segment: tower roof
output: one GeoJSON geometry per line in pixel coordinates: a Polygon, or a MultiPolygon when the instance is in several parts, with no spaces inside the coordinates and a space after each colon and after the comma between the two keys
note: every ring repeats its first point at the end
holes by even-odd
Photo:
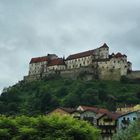
{"type": "Polygon", "coordinates": [[[105,43],[99,48],[109,48],[107,44],[105,43]]]}

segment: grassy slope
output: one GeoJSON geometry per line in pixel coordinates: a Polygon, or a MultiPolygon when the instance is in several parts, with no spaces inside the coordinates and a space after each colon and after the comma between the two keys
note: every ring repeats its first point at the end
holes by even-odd
{"type": "Polygon", "coordinates": [[[7,112],[9,111],[13,111],[11,106],[8,104],[13,103],[16,103],[15,106],[18,107],[17,112],[25,113],[34,112],[44,112],[48,110],[52,109],[58,106],[65,106],[72,107],[76,106],[80,104],[89,105],[95,105],[109,108],[110,109],[115,109],[116,105],[125,104],[136,104],[140,102],[140,99],[135,94],[140,92],[140,84],[127,84],[116,81],[87,81],[89,82],[79,80],[75,80],[75,81],[69,79],[65,79],[57,78],[59,79],[48,80],[36,81],[28,83],[23,83],[19,85],[14,86],[7,92],[3,93],[1,97],[0,98],[1,104],[7,104],[10,106],[7,110],[7,112]]]}

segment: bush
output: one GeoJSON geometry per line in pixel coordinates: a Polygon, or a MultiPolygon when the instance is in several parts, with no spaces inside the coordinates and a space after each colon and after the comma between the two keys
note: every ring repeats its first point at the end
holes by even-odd
{"type": "Polygon", "coordinates": [[[100,138],[100,131],[89,124],[87,122],[75,119],[69,116],[65,116],[53,115],[52,116],[48,116],[30,117],[22,116],[13,118],[11,117],[0,116],[0,136],[1,140],[99,140],[100,138]]]}

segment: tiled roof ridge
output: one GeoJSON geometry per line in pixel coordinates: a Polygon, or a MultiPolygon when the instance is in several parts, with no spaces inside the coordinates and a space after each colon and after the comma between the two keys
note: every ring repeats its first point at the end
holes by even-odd
{"type": "Polygon", "coordinates": [[[31,59],[30,64],[32,63],[36,63],[46,61],[48,61],[48,56],[43,56],[41,57],[35,57],[31,59]]]}
{"type": "Polygon", "coordinates": [[[95,49],[91,50],[85,51],[82,52],[69,55],[66,59],[67,60],[75,59],[88,56],[93,55],[93,54],[95,50],[95,49]]]}
{"type": "Polygon", "coordinates": [[[64,59],[62,58],[59,58],[51,60],[48,64],[48,66],[61,65],[65,65],[64,59]]]}

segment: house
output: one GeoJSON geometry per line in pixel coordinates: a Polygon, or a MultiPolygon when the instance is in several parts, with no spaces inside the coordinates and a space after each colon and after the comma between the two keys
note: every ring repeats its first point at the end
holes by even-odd
{"type": "Polygon", "coordinates": [[[101,108],[93,106],[85,106],[81,105],[77,107],[77,110],[84,111],[88,110],[89,112],[89,110],[95,112],[96,114],[101,113],[99,114],[104,114],[109,112],[110,111],[104,108],[101,108]]]}
{"type": "Polygon", "coordinates": [[[57,108],[47,113],[47,115],[57,114],[64,115],[70,115],[75,112],[75,109],[71,108],[68,108],[60,107],[58,108],[57,108]]]}
{"type": "Polygon", "coordinates": [[[77,107],[77,110],[82,112],[81,113],[80,118],[89,122],[93,124],[93,125],[97,125],[97,117],[104,114],[109,112],[107,109],[95,107],[93,106],[86,106],[80,105],[81,106],[77,107]]]}
{"type": "Polygon", "coordinates": [[[140,104],[138,104],[134,106],[134,111],[139,111],[140,109],[140,104]]]}
{"type": "Polygon", "coordinates": [[[117,127],[118,131],[120,129],[126,129],[129,125],[131,123],[137,120],[138,118],[138,111],[134,111],[132,112],[128,112],[121,115],[117,118],[117,127]]]}
{"type": "Polygon", "coordinates": [[[97,113],[92,110],[85,110],[86,111],[82,111],[80,114],[80,119],[90,122],[92,125],[93,123],[94,125],[96,114],[97,113]]]}
{"type": "Polygon", "coordinates": [[[134,111],[134,106],[132,105],[126,105],[123,107],[118,107],[116,111],[117,113],[121,113],[121,114],[134,111]]]}
{"type": "Polygon", "coordinates": [[[116,111],[116,112],[120,113],[124,113],[136,111],[140,110],[140,104],[136,104],[138,105],[126,105],[123,107],[118,107],[116,111]]]}
{"type": "Polygon", "coordinates": [[[101,134],[103,138],[110,139],[111,139],[112,136],[115,132],[116,134],[117,126],[117,119],[119,116],[119,114],[109,112],[104,114],[99,115],[98,114],[96,118],[97,122],[97,127],[101,130],[101,134]]]}
{"type": "Polygon", "coordinates": [[[72,117],[77,119],[81,119],[81,112],[82,111],[74,110],[71,114],[72,117]]]}

